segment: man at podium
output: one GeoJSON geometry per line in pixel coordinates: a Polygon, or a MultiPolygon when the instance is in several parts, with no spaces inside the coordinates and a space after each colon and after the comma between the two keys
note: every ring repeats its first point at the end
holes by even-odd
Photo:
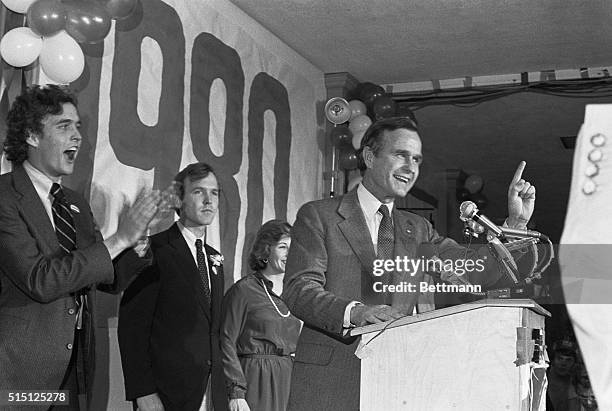
{"type": "MultiPolygon", "coordinates": [[[[416,182],[422,160],[422,146],[415,122],[407,118],[390,118],[377,121],[365,132],[358,155],[363,182],[343,196],[306,203],[299,211],[292,233],[293,242],[288,258],[283,297],[294,314],[305,323],[298,344],[291,385],[290,410],[359,410],[360,360],[354,355],[358,340],[347,335],[351,327],[392,320],[415,312],[428,294],[419,292],[426,279],[422,269],[410,270],[393,263],[417,258],[419,244],[430,243],[445,258],[481,261],[484,270],[468,273],[470,283],[489,287],[501,280],[501,270],[486,246],[477,251],[465,249],[451,239],[441,237],[423,217],[394,208],[394,197],[404,197],[416,182]],[[387,286],[402,284],[404,292],[381,292],[381,283],[387,286]],[[383,275],[374,271],[375,266],[389,268],[383,275]]],[[[535,202],[535,187],[521,178],[526,163],[521,162],[511,182],[508,192],[508,227],[524,229],[533,213],[535,202]]]]}

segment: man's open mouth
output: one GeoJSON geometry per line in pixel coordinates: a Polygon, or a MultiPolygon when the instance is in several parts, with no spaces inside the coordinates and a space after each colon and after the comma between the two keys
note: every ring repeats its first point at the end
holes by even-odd
{"type": "Polygon", "coordinates": [[[78,148],[74,147],[64,151],[64,155],[68,158],[69,161],[74,161],[76,157],[78,152],[78,148]]]}

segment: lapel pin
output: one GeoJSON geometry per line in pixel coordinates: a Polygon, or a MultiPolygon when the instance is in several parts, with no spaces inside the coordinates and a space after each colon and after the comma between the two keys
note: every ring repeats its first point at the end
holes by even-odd
{"type": "Polygon", "coordinates": [[[70,207],[71,210],[76,213],[80,213],[80,209],[76,206],[77,205],[71,204],[70,207]]]}

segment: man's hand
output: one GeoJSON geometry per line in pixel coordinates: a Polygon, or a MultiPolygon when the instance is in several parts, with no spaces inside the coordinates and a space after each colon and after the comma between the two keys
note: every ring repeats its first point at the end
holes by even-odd
{"type": "Polygon", "coordinates": [[[229,402],[229,410],[232,411],[250,411],[250,408],[248,404],[245,399],[230,399],[229,402]]]}
{"type": "Polygon", "coordinates": [[[373,306],[369,305],[355,305],[351,310],[350,315],[351,323],[358,327],[370,324],[384,322],[400,318],[405,316],[393,307],[386,305],[377,305],[373,306]]]}
{"type": "Polygon", "coordinates": [[[508,191],[508,210],[509,216],[507,222],[509,227],[514,228],[525,228],[533,213],[535,205],[535,200],[536,188],[522,178],[522,174],[526,165],[525,161],[521,161],[510,184],[508,191]]]}
{"type": "Polygon", "coordinates": [[[157,393],[153,393],[142,397],[137,398],[136,402],[138,411],[164,411],[164,407],[162,401],[157,393]]]}
{"type": "Polygon", "coordinates": [[[139,239],[145,235],[148,226],[151,221],[157,212],[161,197],[158,190],[154,190],[149,192],[141,192],[136,199],[133,205],[125,210],[120,217],[119,224],[116,234],[120,242],[126,245],[126,248],[135,245],[139,239]]]}

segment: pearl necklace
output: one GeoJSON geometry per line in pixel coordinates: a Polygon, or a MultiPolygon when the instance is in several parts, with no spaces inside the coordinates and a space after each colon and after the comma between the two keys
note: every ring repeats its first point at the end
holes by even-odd
{"type": "Polygon", "coordinates": [[[289,317],[291,314],[292,313],[288,310],[289,311],[285,314],[281,313],[277,305],[273,300],[267,289],[267,288],[263,280],[260,279],[260,281],[263,287],[268,298],[273,305],[278,314],[282,317],[285,318],[289,317]]]}

